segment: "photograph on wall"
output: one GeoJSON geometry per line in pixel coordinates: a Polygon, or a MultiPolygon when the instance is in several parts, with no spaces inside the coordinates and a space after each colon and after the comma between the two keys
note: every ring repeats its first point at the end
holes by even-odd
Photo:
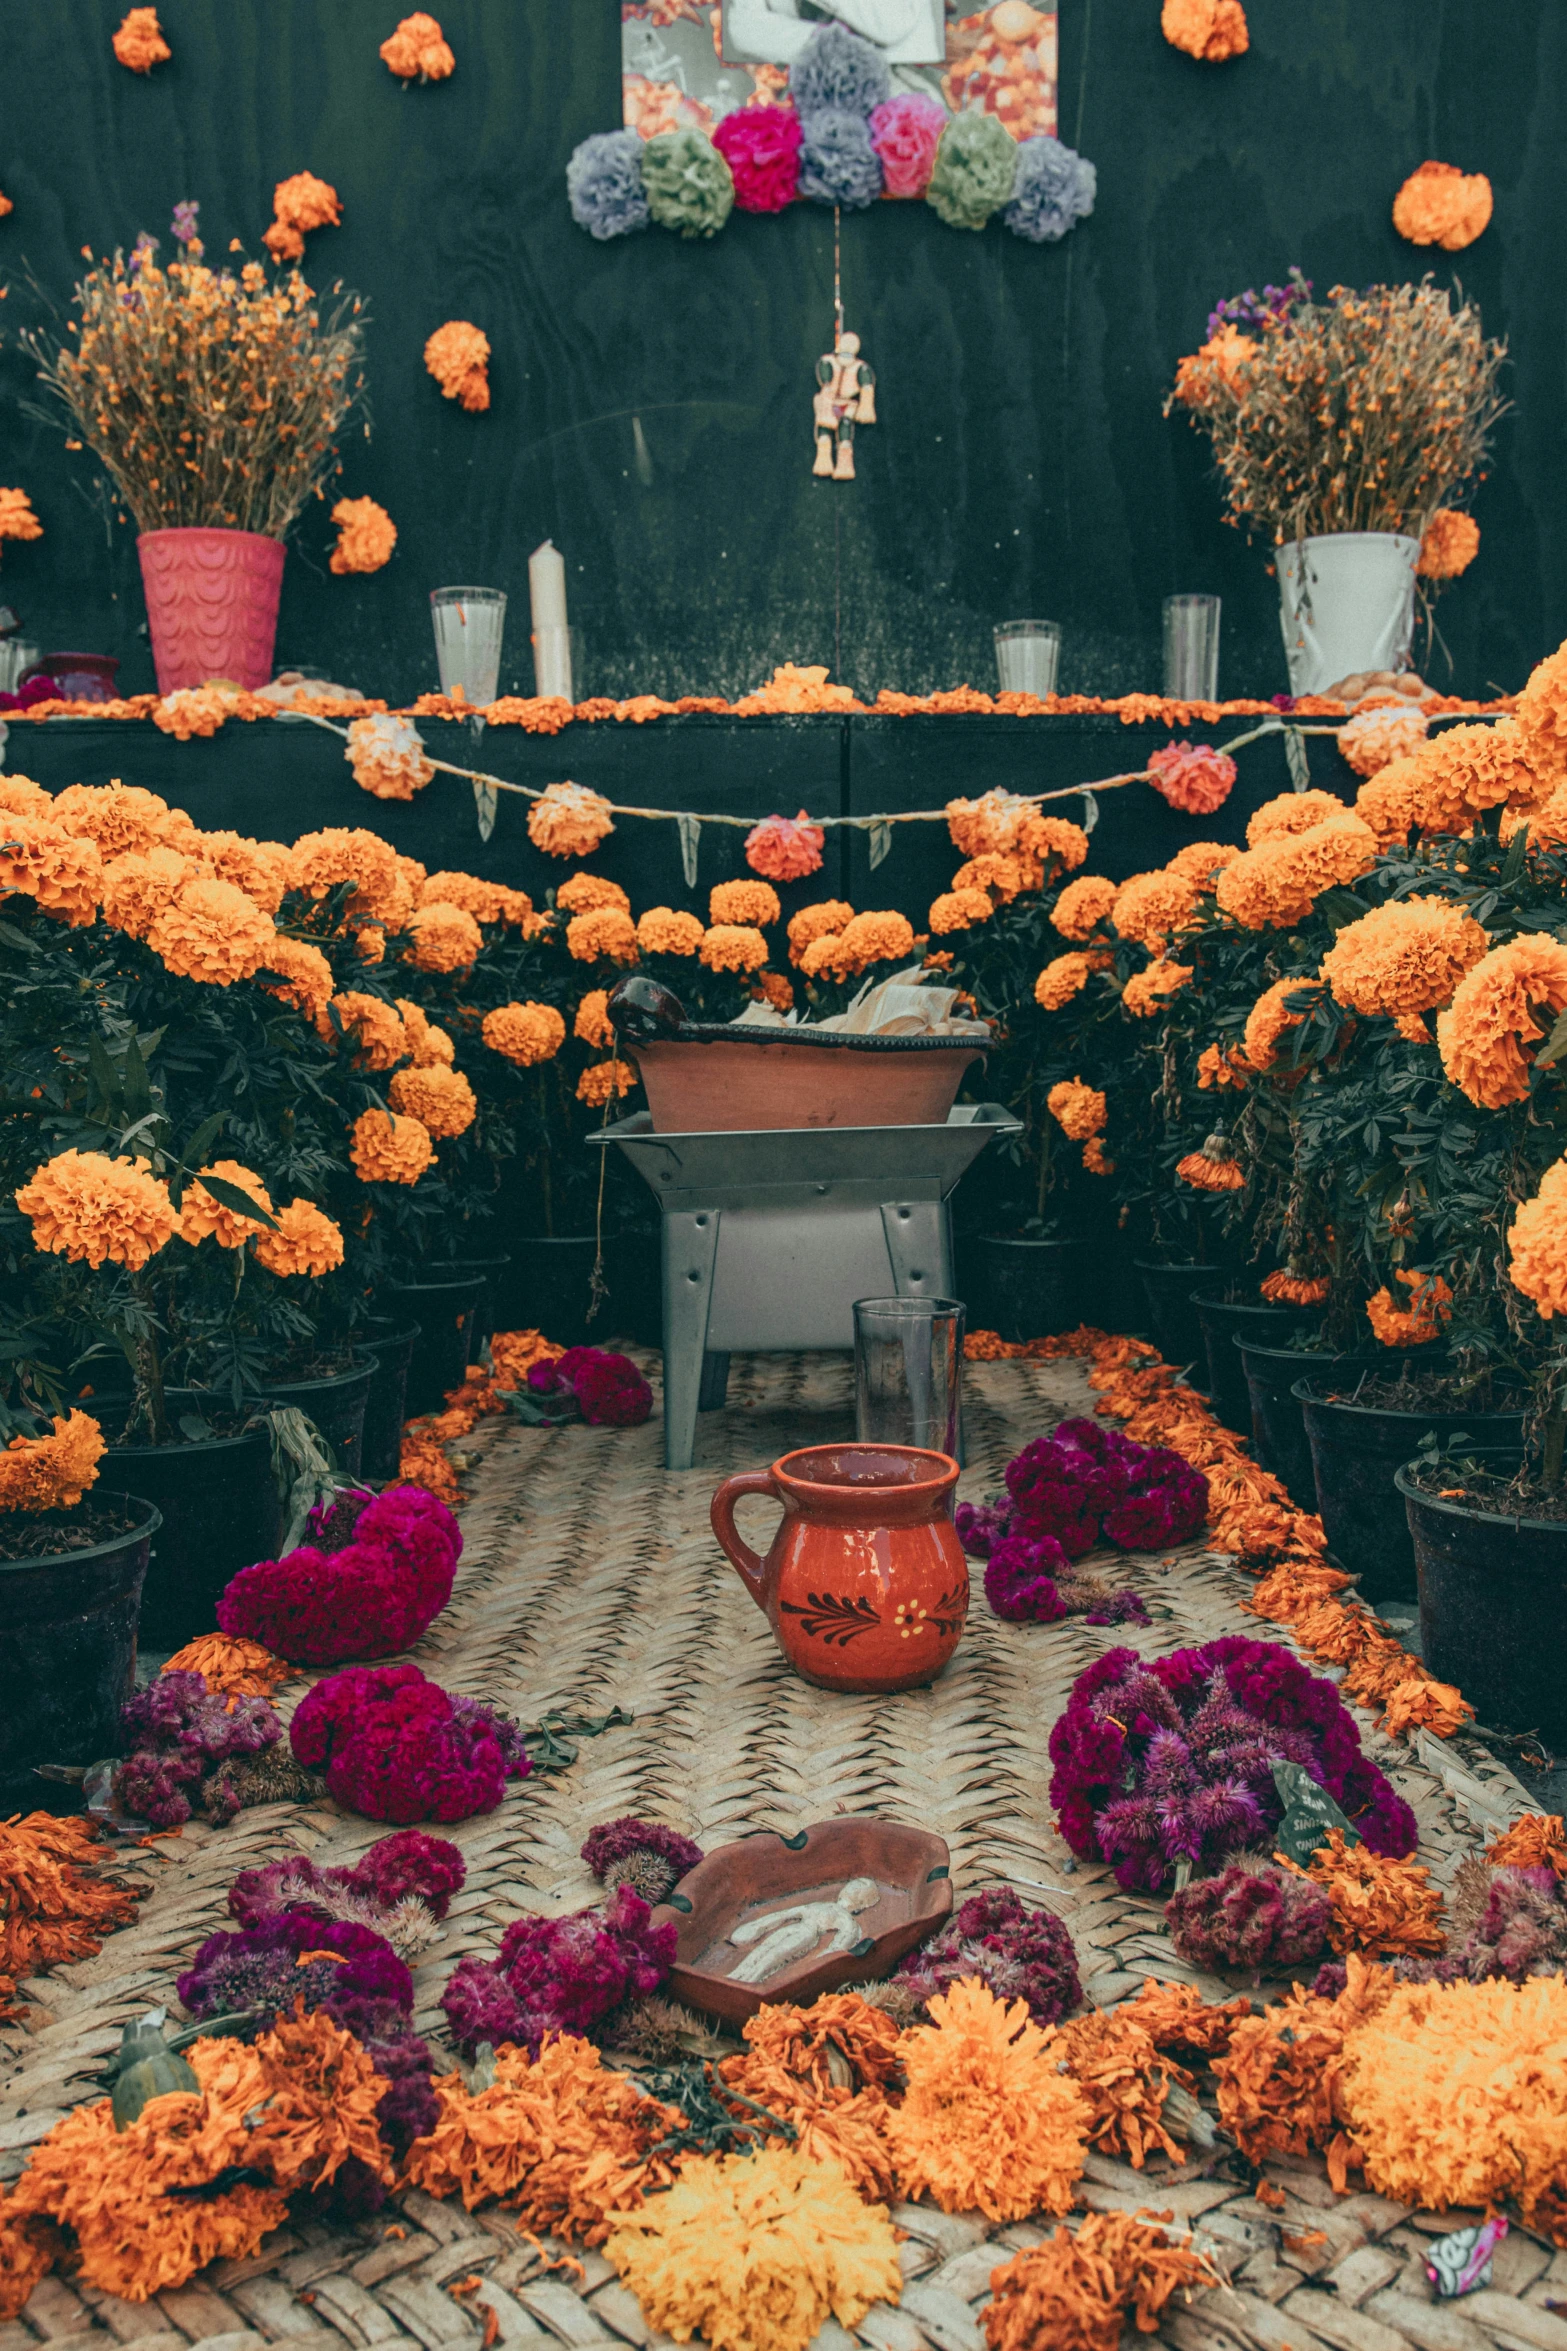
{"type": "Polygon", "coordinates": [[[961,13],[953,0],[836,0],[830,9],[809,0],[622,0],[623,120],[646,137],[687,127],[709,132],[723,116],[744,105],[779,99],[787,92],[788,70],[822,21],[838,21],[879,48],[887,60],[894,89],[930,96],[954,112],[972,108],[992,112],[1018,140],[1057,130],[1057,14],[1020,0],[998,0],[989,8],[961,13]]]}

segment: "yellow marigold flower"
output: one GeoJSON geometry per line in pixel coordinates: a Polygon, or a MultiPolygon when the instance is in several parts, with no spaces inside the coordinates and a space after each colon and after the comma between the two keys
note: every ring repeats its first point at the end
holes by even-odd
{"type": "Polygon", "coordinates": [[[953,876],[951,886],[952,894],[975,891],[993,894],[1004,903],[1010,903],[1026,889],[1038,886],[1039,870],[1032,862],[1010,854],[995,852],[984,852],[964,863],[953,876]]]}
{"type": "Polygon", "coordinates": [[[1337,795],[1318,789],[1310,789],[1301,793],[1288,792],[1262,804],[1249,819],[1247,827],[1247,847],[1254,848],[1266,840],[1299,834],[1347,812],[1345,802],[1337,795]]]}
{"type": "Polygon", "coordinates": [[[1224,1050],[1216,1043],[1204,1048],[1197,1061],[1199,1090],[1244,1088],[1252,1071],[1246,1055],[1235,1046],[1224,1050]]]}
{"type": "Polygon", "coordinates": [[[1227,1136],[1217,1134],[1209,1137],[1200,1150],[1186,1155],[1176,1163],[1175,1176],[1196,1189],[1209,1192],[1235,1191],[1244,1188],[1246,1180],[1244,1168],[1230,1154],[1227,1136]]]}
{"type": "Polygon", "coordinates": [[[289,886],[290,853],[282,844],[251,839],[230,831],[200,834],[198,855],[202,864],[216,877],[242,888],[265,913],[276,916],[289,886]]]}
{"type": "Polygon", "coordinates": [[[1031,2023],[1025,2002],[1003,2003],[980,1981],[970,1977],[928,2002],[929,2025],[904,2031],[899,2044],[907,2085],[901,2105],[889,2108],[885,2126],[904,2196],[930,2195],[945,2211],[980,2211],[993,2221],[1021,2220],[1039,2211],[1068,2212],[1083,2167],[1091,2114],[1077,2085],[1061,2071],[1056,2038],[1031,2023]]]}
{"type": "Polygon", "coordinates": [[[166,1245],[176,1229],[176,1216],[166,1185],[152,1175],[147,1163],[67,1150],[40,1166],[29,1183],[15,1191],[16,1203],[31,1220],[35,1247],[97,1268],[108,1260],[135,1271],[166,1245]]]}
{"type": "Polygon", "coordinates": [[[1567,1008],[1567,944],[1539,933],[1520,936],[1482,956],[1459,983],[1449,1008],[1438,1016],[1437,1035],[1443,1066],[1449,1080],[1481,1108],[1495,1109],[1526,1098],[1529,1090],[1529,1061],[1522,1049],[1546,1033],[1534,1013],[1542,1007],[1554,1015],[1567,1008]]]}
{"type": "Polygon", "coordinates": [[[1280,1040],[1287,1029],[1300,1025],[1306,1016],[1303,1011],[1287,1009],[1286,998],[1319,991],[1319,984],[1312,974],[1301,974],[1274,982],[1254,1004],[1245,1026],[1244,1042],[1247,1059],[1254,1071],[1261,1073],[1273,1066],[1278,1054],[1280,1040]]]}
{"type": "Polygon", "coordinates": [[[1075,871],[1086,862],[1089,851],[1089,836],[1083,828],[1067,820],[1035,812],[1024,821],[1018,833],[1014,849],[1042,867],[1054,860],[1067,872],[1075,871]]]}
{"type": "Polygon", "coordinates": [[[0,822],[0,899],[12,891],[34,897],[41,911],[71,927],[84,927],[95,919],[102,883],[102,861],[94,841],[76,838],[52,818],[13,811],[0,822]]]}
{"type": "Polygon", "coordinates": [[[540,798],[531,805],[527,823],[530,840],[543,853],[564,858],[588,857],[614,828],[611,806],[602,796],[569,781],[549,785],[540,798]]]}
{"type": "Polygon", "coordinates": [[[241,1249],[247,1239],[267,1229],[258,1217],[245,1216],[221,1203],[205,1186],[200,1178],[211,1174],[236,1188],[270,1216],[275,1213],[267,1187],[254,1172],[234,1160],[222,1159],[199,1171],[198,1177],[185,1186],[179,1213],[178,1231],[183,1239],[194,1247],[210,1236],[224,1249],[241,1249]]]}
{"type": "Polygon", "coordinates": [[[533,1066],[553,1058],[564,1044],[567,1032],[563,1016],[552,1006],[536,1002],[510,1003],[485,1014],[480,1031],[484,1044],[521,1067],[533,1066]]]}
{"type": "Polygon", "coordinates": [[[435,1157],[429,1132],[417,1118],[370,1109],[361,1114],[352,1129],[351,1160],[362,1182],[391,1182],[410,1186],[416,1183],[435,1157]]]}
{"type": "Polygon", "coordinates": [[[1559,1159],[1543,1172],[1535,1196],[1518,1208],[1508,1239],[1510,1277],[1515,1287],[1531,1301],[1546,1320],[1567,1311],[1567,1159],[1559,1159]]]}
{"type": "Polygon", "coordinates": [[[446,398],[456,400],[470,413],[482,413],[490,407],[490,388],[487,369],[492,349],[486,334],[467,320],[450,320],[434,331],[424,346],[424,363],[446,398]]]}
{"type": "Polygon", "coordinates": [[[454,1138],[466,1132],[477,1116],[477,1103],[470,1081],[462,1072],[438,1062],[397,1071],[389,1083],[388,1096],[394,1110],[418,1120],[435,1138],[454,1138]]]}
{"type": "Polygon", "coordinates": [[[103,870],[101,909],[103,920],[134,938],[145,939],[154,922],[167,910],[185,883],[198,877],[198,869],[179,851],[166,847],[153,847],[144,852],[128,851],[114,858],[103,870]]]}
{"type": "Polygon", "coordinates": [[[1170,998],[1191,981],[1195,968],[1159,958],[1139,973],[1133,974],[1126,983],[1122,995],[1122,1007],[1135,1018],[1151,1017],[1164,1009],[1170,998]]]}
{"type": "Polygon", "coordinates": [[[1061,1081],[1051,1088],[1047,1097],[1047,1109],[1070,1139],[1083,1142],[1100,1133],[1106,1125],[1108,1115],[1106,1094],[1075,1078],[1070,1081],[1061,1081]]]}
{"type": "Polygon", "coordinates": [[[1362,820],[1345,810],[1336,817],[1294,835],[1267,838],[1235,860],[1219,875],[1214,898],[1220,910],[1247,929],[1289,928],[1305,919],[1321,894],[1330,887],[1348,884],[1370,869],[1377,855],[1376,836],[1362,820]]]}
{"type": "Polygon", "coordinates": [[[0,1511],[36,1512],[75,1507],[98,1478],[98,1464],[106,1448],[99,1422],[74,1408],[66,1417],[54,1416],[52,1435],[34,1438],[15,1437],[0,1455],[0,1511]]]}
{"type": "Polygon", "coordinates": [[[616,907],[604,907],[573,917],[567,925],[566,940],[569,953],[575,960],[590,962],[605,959],[624,965],[634,964],[638,959],[639,947],[637,930],[628,913],[616,907]]]}
{"type": "Polygon", "coordinates": [[[823,937],[841,933],[854,917],[853,907],[843,901],[824,901],[798,910],[790,919],[787,926],[791,962],[800,966],[806,949],[823,937]]]}
{"type": "Polygon", "coordinates": [[[116,779],[107,786],[70,785],[51,799],[44,795],[44,806],[57,823],[76,836],[94,839],[106,864],[126,851],[145,851],[160,841],[160,828],[171,812],[161,796],[137,787],[127,787],[116,779]]]}
{"type": "Polygon", "coordinates": [[[1477,239],[1492,218],[1493,192],[1489,178],[1483,173],[1465,174],[1456,166],[1429,159],[1405,180],[1395,197],[1392,210],[1393,225],[1400,236],[1419,246],[1437,245],[1448,251],[1462,250],[1477,239]]]}
{"type": "Polygon", "coordinates": [[[607,1049],[614,1044],[614,1032],[607,1016],[608,991],[600,989],[588,992],[578,1006],[572,1032],[580,1040],[595,1047],[607,1049]]]}
{"type": "Polygon", "coordinates": [[[1337,741],[1340,752],[1359,776],[1370,778],[1394,761],[1408,758],[1420,750],[1428,735],[1428,719],[1417,704],[1401,700],[1360,710],[1340,727],[1337,741]]]}
{"type": "Polygon", "coordinates": [[[1070,952],[1055,958],[1039,973],[1034,986],[1034,999],[1044,1010],[1061,1009],[1082,991],[1096,966],[1095,959],[1082,952],[1070,952]]]}
{"type": "Polygon", "coordinates": [[[878,962],[901,961],[913,954],[914,936],[912,925],[902,914],[876,910],[853,916],[841,931],[819,936],[800,954],[800,967],[809,978],[825,971],[841,982],[858,975],[878,962]]]}
{"type": "MultiPolygon", "coordinates": [[[[435,770],[425,752],[423,740],[410,720],[392,713],[376,713],[349,723],[344,757],[351,766],[355,782],[363,790],[382,800],[409,801],[432,780],[435,770]]],[[[343,568],[367,568],[361,565],[343,568]]]]}
{"type": "MultiPolygon", "coordinates": [[[[407,1057],[409,1046],[402,1020],[394,1009],[379,997],[356,991],[344,991],[330,999],[330,1012],[336,1014],[344,1039],[357,1046],[357,1066],[376,1071],[390,1070],[407,1057]]],[[[317,1024],[328,1043],[339,1033],[337,1025],[327,1016],[317,1024]]]]}
{"type": "Polygon", "coordinates": [[[1188,882],[1201,894],[1211,894],[1215,886],[1217,875],[1241,853],[1235,845],[1201,841],[1187,844],[1169,861],[1164,871],[1188,882]]]}
{"type": "Polygon", "coordinates": [[[557,890],[555,896],[556,907],[571,916],[611,907],[629,915],[630,901],[624,889],[612,880],[583,870],[570,876],[557,890]]]}
{"type": "Polygon", "coordinates": [[[394,999],[395,1007],[402,1021],[407,1050],[415,1067],[451,1066],[455,1058],[454,1041],[445,1029],[429,1020],[421,1007],[410,1000],[394,999]]]}
{"type": "Polygon", "coordinates": [[[456,906],[432,900],[416,908],[405,925],[414,943],[403,952],[403,960],[421,971],[444,973],[466,969],[474,963],[483,947],[483,934],[473,916],[456,906]]]}
{"type": "Polygon", "coordinates": [[[1487,937],[1480,925],[1449,899],[1416,896],[1380,907],[1339,930],[1319,972],[1340,1004],[1367,1014],[1400,1015],[1427,1011],[1448,1003],[1464,973],[1487,952],[1487,937]]]}
{"type": "Polygon", "coordinates": [[[638,1081],[636,1069],[630,1064],[616,1058],[588,1066],[578,1080],[576,1095],[579,1100],[593,1107],[603,1107],[606,1103],[631,1091],[638,1081]]]}
{"type": "Polygon", "coordinates": [[[975,801],[954,798],[945,808],[952,843],[968,858],[988,852],[1009,852],[1016,846],[1024,826],[1039,815],[1034,805],[1027,799],[996,787],[975,801]]]}
{"type": "Polygon", "coordinates": [[[1195,913],[1198,896],[1196,885],[1168,871],[1153,871],[1133,877],[1121,886],[1115,901],[1114,918],[1117,933],[1158,953],[1172,932],[1179,930],[1195,913]]]}
{"type": "MultiPolygon", "coordinates": [[[[374,573],[385,566],[395,549],[398,532],[388,512],[369,496],[354,499],[342,498],[333,506],[331,517],[340,534],[329,558],[329,569],[337,576],[374,573]]],[[[367,781],[356,761],[354,774],[364,789],[376,790],[381,797],[405,798],[411,796],[408,790],[386,791],[367,781]]],[[[370,723],[354,720],[353,727],[370,723]]],[[[421,783],[429,781],[428,773],[420,778],[421,783]]],[[[353,757],[352,741],[347,756],[353,757]]]]}
{"type": "Polygon", "coordinates": [[[154,65],[169,60],[173,54],[162,34],[156,8],[152,6],[137,6],[128,11],[112,39],[113,51],[118,62],[131,71],[147,74],[154,65]]]}
{"type": "Polygon", "coordinates": [[[1378,1340],[1387,1347],[1427,1344],[1440,1336],[1442,1326],[1450,1319],[1453,1293],[1441,1276],[1422,1274],[1413,1270],[1398,1270],[1394,1278],[1412,1292],[1407,1310],[1396,1307],[1386,1285],[1366,1301],[1366,1315],[1378,1340]]]}
{"type": "Polygon", "coordinates": [[[1559,775],[1567,758],[1567,642],[1536,665],[1517,700],[1514,722],[1529,739],[1532,752],[1551,773],[1559,775]]]}
{"type": "Polygon", "coordinates": [[[1105,876],[1085,875],[1064,885],[1050,919],[1054,928],[1064,937],[1074,940],[1087,940],[1112,913],[1118,896],[1118,887],[1105,876]]]}
{"type": "Polygon", "coordinates": [[[1434,512],[1423,533],[1417,567],[1417,576],[1446,580],[1465,571],[1478,553],[1481,533],[1472,516],[1458,510],[1443,507],[1434,512]]]}
{"type": "Polygon", "coordinates": [[[639,946],[644,953],[689,956],[698,953],[705,934],[705,926],[695,914],[662,907],[648,909],[638,922],[636,933],[639,946]]]}
{"type": "MultiPolygon", "coordinates": [[[[931,936],[940,936],[963,930],[990,919],[995,907],[987,889],[963,888],[940,894],[932,901],[928,916],[928,926],[931,936]]],[[[805,968],[811,969],[808,959],[805,968]]]]}
{"type": "Polygon", "coordinates": [[[228,882],[199,878],[182,883],[172,900],[153,920],[146,941],[170,972],[208,984],[226,986],[249,977],[264,964],[277,936],[273,922],[242,890],[228,882]]]}
{"type": "MultiPolygon", "coordinates": [[[[42,526],[31,508],[29,495],[19,488],[0,489],[0,540],[37,541],[43,534],[42,526]]],[[[7,210],[14,208],[8,201],[7,210]]]]}
{"type": "Polygon", "coordinates": [[[699,953],[704,966],[716,972],[730,971],[740,973],[756,971],[766,964],[768,952],[767,943],[761,932],[753,927],[735,924],[718,924],[709,928],[704,936],[699,953]]]}
{"type": "Polygon", "coordinates": [[[781,920],[781,902],[775,889],[767,881],[743,879],[714,885],[709,894],[709,924],[715,927],[745,927],[758,929],[781,920]]]}
{"type": "Polygon", "coordinates": [[[344,1261],[344,1240],[341,1228],[316,1205],[297,1196],[289,1206],[278,1211],[276,1230],[262,1229],[256,1236],[252,1248],[257,1261],[269,1271],[280,1276],[303,1275],[318,1278],[338,1268],[344,1261]]]}

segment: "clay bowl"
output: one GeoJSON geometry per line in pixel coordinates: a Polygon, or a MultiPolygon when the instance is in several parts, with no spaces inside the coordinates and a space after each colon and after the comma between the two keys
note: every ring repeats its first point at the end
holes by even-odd
{"type": "Polygon", "coordinates": [[[741,2025],[766,2002],[807,2003],[848,1983],[882,1976],[945,1921],[952,1906],[948,1847],[940,1836],[869,1816],[842,1816],[787,1837],[775,1832],[762,1832],[712,1852],[679,1883],[653,1918],[677,1926],[677,1955],[666,1986],[671,1997],[707,2015],[741,2025]],[[827,1928],[756,1981],[736,1981],[734,1971],[759,1955],[770,1931],[765,1926],[735,1944],[732,1933],[803,1904],[834,1903],[846,1887],[851,1889],[854,1941],[834,1951],[827,1928]]]}

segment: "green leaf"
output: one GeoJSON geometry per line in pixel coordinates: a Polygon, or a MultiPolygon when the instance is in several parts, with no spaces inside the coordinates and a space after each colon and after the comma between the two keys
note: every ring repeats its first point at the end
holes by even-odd
{"type": "Polygon", "coordinates": [[[1540,1068],[1552,1065],[1567,1052],[1567,1012],[1563,1012],[1556,1020],[1544,1046],[1535,1058],[1535,1065],[1540,1068]]]}
{"type": "Polygon", "coordinates": [[[219,1111],[212,1114],[199,1125],[186,1148],[184,1158],[186,1165],[192,1169],[197,1168],[219,1132],[226,1123],[229,1115],[228,1111],[219,1111]]]}
{"type": "Polygon", "coordinates": [[[1504,889],[1517,881],[1523,871],[1528,850],[1528,826],[1521,823],[1511,838],[1500,878],[1501,885],[1504,889]]]}
{"type": "Polygon", "coordinates": [[[98,1035],[90,1035],[87,1041],[88,1065],[108,1122],[121,1123],[128,1115],[124,1100],[120,1075],[98,1035]]]}
{"type": "Polygon", "coordinates": [[[272,1230],[278,1230],[277,1219],[240,1187],[226,1179],[207,1172],[199,1179],[203,1187],[219,1205],[239,1215],[256,1220],[272,1230]]]}
{"type": "Polygon", "coordinates": [[[127,1041],[123,1055],[124,1095],[129,1117],[136,1119],[145,1116],[154,1106],[146,1065],[136,1039],[133,1034],[127,1041]]]}
{"type": "Polygon", "coordinates": [[[207,1441],[213,1438],[215,1432],[208,1421],[196,1413],[180,1414],[177,1425],[188,1440],[194,1443],[207,1441]]]}

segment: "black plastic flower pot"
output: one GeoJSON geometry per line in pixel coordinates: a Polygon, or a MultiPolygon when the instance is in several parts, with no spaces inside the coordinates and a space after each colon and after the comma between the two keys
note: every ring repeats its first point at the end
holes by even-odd
{"type": "Polygon", "coordinates": [[[1251,1435],[1251,1403],[1245,1368],[1233,1342],[1237,1335],[1280,1343],[1291,1333],[1314,1319],[1307,1310],[1257,1301],[1255,1297],[1233,1301],[1219,1288],[1205,1290],[1194,1290],[1192,1303],[1201,1331],[1211,1407],[1219,1421],[1237,1434],[1251,1435]]]}
{"type": "Polygon", "coordinates": [[[1330,1551],[1346,1570],[1361,1577],[1366,1596],[1373,1601],[1417,1598],[1418,1586],[1415,1549],[1398,1484],[1398,1471],[1418,1453],[1426,1436],[1471,1438],[1477,1447],[1521,1444],[1523,1413],[1433,1409],[1395,1410],[1355,1402],[1328,1392],[1341,1384],[1331,1372],[1303,1377],[1295,1386],[1312,1454],[1318,1507],[1330,1551]]]}
{"type": "Polygon", "coordinates": [[[263,1401],[296,1407],[305,1414],[332,1448],[337,1467],[351,1477],[360,1477],[363,1466],[363,1437],[368,1399],[375,1372],[374,1359],[357,1354],[349,1368],[335,1375],[314,1379],[265,1378],[263,1401]]]}
{"type": "Polygon", "coordinates": [[[1191,1365],[1195,1383],[1205,1388],[1208,1375],[1202,1331],[1191,1299],[1196,1288],[1223,1279],[1216,1268],[1199,1263],[1172,1264],[1135,1260],[1135,1269],[1146,1293],[1152,1338],[1166,1361],[1178,1367],[1191,1365]]]}
{"type": "Polygon", "coordinates": [[[1281,1478],[1298,1508],[1315,1513],[1318,1507],[1315,1476],[1301,1404],[1293,1389],[1304,1378],[1320,1375],[1352,1384],[1365,1369],[1388,1369],[1386,1356],[1374,1357],[1286,1347],[1238,1334],[1232,1339],[1244,1368],[1250,1402],[1252,1451],[1259,1464],[1281,1478]]]}
{"type": "Polygon", "coordinates": [[[510,1292],[513,1260],[509,1253],[486,1255],[464,1255],[453,1259],[425,1263],[422,1277],[429,1282],[478,1274],[484,1280],[475,1312],[470,1360],[477,1360],[480,1350],[497,1329],[511,1327],[501,1316],[510,1292]]]}
{"type": "MultiPolygon", "coordinates": [[[[546,1237],[535,1235],[517,1239],[515,1250],[522,1274],[517,1286],[518,1327],[536,1329],[553,1342],[568,1347],[586,1343],[590,1335],[588,1312],[591,1301],[591,1278],[598,1251],[593,1234],[546,1237]]],[[[603,1329],[603,1312],[594,1321],[594,1330],[603,1329]]]]}
{"type": "Polygon", "coordinates": [[[469,1363],[475,1360],[474,1327],[486,1278],[482,1273],[439,1275],[432,1269],[430,1278],[394,1287],[383,1285],[378,1294],[379,1303],[401,1323],[417,1321],[420,1334],[411,1352],[406,1375],[405,1413],[410,1418],[442,1410],[448,1392],[464,1383],[469,1363]]]}
{"type": "MultiPolygon", "coordinates": [[[[1506,1515],[1475,1509],[1461,1493],[1433,1494],[1412,1481],[1412,1462],[1394,1473],[1417,1568],[1423,1661],[1438,1679],[1457,1685],[1485,1727],[1513,1732],[1536,1731],[1549,1747],[1567,1744],[1567,1683],[1561,1672],[1561,1648],[1567,1637],[1567,1519],[1506,1515]]],[[[1475,1447],[1473,1459],[1506,1480],[1522,1461],[1519,1447],[1475,1447]]],[[[1452,1486],[1463,1485],[1455,1470],[1452,1486]]]]}
{"type": "MultiPolygon", "coordinates": [[[[272,1468],[270,1434],[263,1421],[236,1434],[155,1446],[141,1443],[111,1445],[100,1464],[103,1481],[145,1497],[161,1514],[163,1522],[153,1543],[142,1597],[140,1636],[143,1647],[165,1653],[216,1629],[215,1602],[241,1567],[275,1556],[283,1528],[282,1505],[272,1468]]],[[[164,1398],[171,1421],[218,1408],[210,1391],[170,1389],[164,1398]]]]}
{"type": "Polygon", "coordinates": [[[78,1510],[38,1514],[39,1527],[64,1525],[87,1510],[112,1511],[131,1522],[127,1529],[87,1548],[0,1561],[0,1731],[0,1813],[38,1807],[46,1784],[32,1775],[38,1764],[86,1765],[120,1750],[119,1709],[134,1687],[138,1624],[151,1545],[161,1526],[159,1510],[146,1499],[98,1484],[78,1510]]]}
{"type": "Polygon", "coordinates": [[[1085,1246],[1081,1236],[1049,1238],[986,1235],[971,1243],[967,1255],[978,1274],[979,1299],[970,1305],[969,1328],[989,1327],[1010,1344],[1073,1330],[1082,1320],[1080,1277],[1085,1246]]]}
{"type": "Polygon", "coordinates": [[[370,1483],[394,1482],[399,1475],[402,1425],[407,1416],[406,1395],[409,1365],[422,1328],[417,1322],[399,1323],[392,1321],[383,1326],[372,1321],[363,1332],[363,1344],[374,1364],[367,1391],[363,1424],[359,1474],[370,1483]]]}

